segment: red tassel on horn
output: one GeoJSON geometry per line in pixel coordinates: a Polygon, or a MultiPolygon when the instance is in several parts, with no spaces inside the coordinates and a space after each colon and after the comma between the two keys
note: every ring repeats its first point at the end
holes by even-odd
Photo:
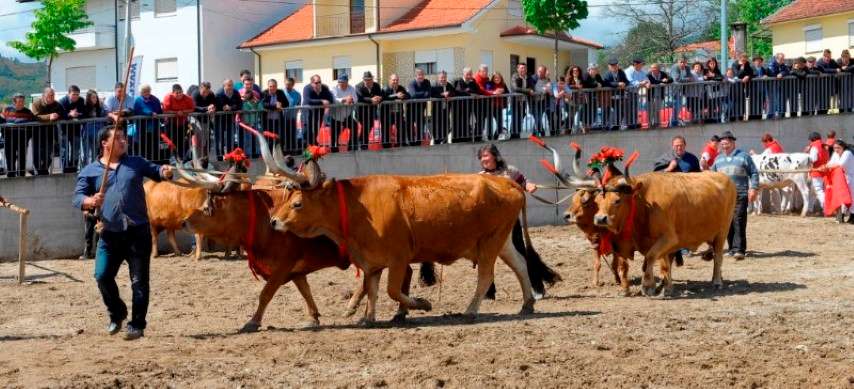
{"type": "Polygon", "coordinates": [[[556,167],[550,162],[546,160],[540,160],[541,165],[544,167],[553,174],[558,174],[556,167]]]}
{"type": "Polygon", "coordinates": [[[576,151],[576,152],[581,150],[580,146],[575,142],[570,142],[569,146],[576,151]]]}
{"type": "Polygon", "coordinates": [[[169,149],[174,151],[176,148],[175,144],[172,141],[165,133],[160,133],[160,137],[163,142],[167,145],[169,149]]]}
{"type": "Polygon", "coordinates": [[[539,138],[533,135],[529,137],[529,141],[536,144],[541,147],[545,148],[546,146],[545,142],[539,138]]]}
{"type": "Polygon", "coordinates": [[[279,136],[276,134],[272,132],[267,131],[263,131],[263,135],[268,138],[271,139],[275,140],[279,139],[279,136]]]}
{"type": "Polygon", "coordinates": [[[634,151],[629,157],[625,163],[625,167],[628,168],[636,161],[639,156],[639,152],[638,151],[634,151]]]}

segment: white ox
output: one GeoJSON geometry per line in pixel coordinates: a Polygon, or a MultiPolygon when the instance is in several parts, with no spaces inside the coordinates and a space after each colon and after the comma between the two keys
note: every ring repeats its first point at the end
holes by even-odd
{"type": "Polygon", "coordinates": [[[759,191],[755,201],[752,205],[755,213],[760,214],[763,208],[762,191],[768,190],[773,208],[785,213],[791,212],[793,207],[794,188],[801,193],[803,207],[801,211],[801,216],[805,216],[812,205],[813,197],[810,192],[809,177],[806,171],[810,168],[809,155],[804,153],[779,153],[773,154],[751,155],[753,161],[759,171],[759,191]],[[774,173],[769,171],[799,171],[791,173],[774,173]]]}

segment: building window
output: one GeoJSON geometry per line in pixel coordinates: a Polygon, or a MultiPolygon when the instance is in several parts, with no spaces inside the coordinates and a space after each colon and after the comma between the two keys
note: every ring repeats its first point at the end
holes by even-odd
{"type": "Polygon", "coordinates": [[[526,59],[526,66],[528,73],[529,74],[533,74],[536,69],[536,58],[528,57],[526,59]]]}
{"type": "Polygon", "coordinates": [[[351,58],[348,56],[337,56],[333,58],[333,79],[337,80],[339,76],[345,74],[349,77],[352,77],[351,68],[351,58]]]}
{"type": "Polygon", "coordinates": [[[155,76],[157,82],[164,82],[177,81],[178,77],[177,58],[167,58],[165,59],[157,59],[155,62],[155,76]]]}
{"type": "Polygon", "coordinates": [[[296,83],[301,83],[303,79],[303,60],[296,60],[294,61],[289,61],[285,63],[285,78],[293,78],[296,83]]]}
{"type": "Polygon", "coordinates": [[[352,34],[365,32],[365,7],[364,0],[350,0],[350,33],[352,34]]]}
{"type": "Polygon", "coordinates": [[[804,28],[805,48],[805,53],[815,53],[823,51],[822,42],[822,36],[823,38],[822,29],[820,26],[812,26],[804,28]]]}
{"type": "Polygon", "coordinates": [[[425,75],[434,75],[438,73],[436,67],[437,69],[437,65],[436,62],[425,62],[421,63],[415,63],[415,69],[420,69],[424,71],[425,75]]]}
{"type": "Polygon", "coordinates": [[[155,4],[154,11],[155,17],[158,17],[175,15],[177,11],[176,0],[155,0],[155,4]]]}
{"type": "Polygon", "coordinates": [[[96,89],[96,66],[83,66],[81,67],[70,67],[65,69],[65,89],[72,85],[77,85],[81,90],[96,89]]]}
{"type": "Polygon", "coordinates": [[[854,48],[854,20],[850,20],[848,24],[849,45],[849,47],[850,47],[854,48]]]}
{"type": "MultiPolygon", "coordinates": [[[[138,20],[140,17],[140,9],[141,5],[140,0],[136,0],[131,2],[131,20],[138,20]]],[[[124,21],[126,13],[125,4],[123,1],[120,1],[118,5],[118,13],[119,21],[124,21]]]]}
{"type": "Polygon", "coordinates": [[[449,73],[449,78],[451,78],[455,75],[455,71],[453,49],[448,48],[444,49],[417,51],[414,54],[415,69],[420,68],[426,73],[424,74],[433,75],[437,74],[441,71],[445,71],[449,73]]]}
{"type": "Polygon", "coordinates": [[[517,55],[512,55],[511,53],[510,58],[510,71],[511,72],[507,73],[511,75],[516,73],[516,70],[520,60],[520,57],[517,55]]]}

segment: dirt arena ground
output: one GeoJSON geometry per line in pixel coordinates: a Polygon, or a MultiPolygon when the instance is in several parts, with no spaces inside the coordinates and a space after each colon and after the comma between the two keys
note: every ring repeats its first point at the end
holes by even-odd
{"type": "MultiPolygon", "coordinates": [[[[521,302],[517,283],[506,265],[497,266],[498,301],[484,303],[479,320],[469,325],[460,316],[474,288],[475,272],[463,261],[443,269],[444,283],[431,288],[415,287],[413,295],[429,298],[435,310],[412,315],[409,324],[399,327],[360,328],[343,316],[346,292],[355,285],[354,271],[325,270],[308,278],[322,313],[320,330],[297,330],[304,317],[303,301],[292,286],[281,289],[268,310],[261,333],[235,334],[254,310],[261,283],[253,279],[244,261],[209,259],[194,264],[188,257],[158,259],[152,266],[152,297],[146,338],[130,343],[104,334],[105,315],[92,275],[93,261],[61,260],[39,261],[29,266],[31,285],[17,286],[13,279],[17,264],[0,263],[0,387],[150,386],[155,387],[267,387],[298,386],[325,387],[623,387],[688,388],[705,387],[854,387],[854,227],[816,218],[765,216],[749,218],[749,242],[753,255],[740,263],[727,257],[723,267],[725,289],[717,291],[710,288],[712,264],[693,257],[674,271],[676,298],[620,297],[610,272],[603,267],[604,287],[591,288],[587,244],[575,227],[535,228],[533,238],[544,259],[558,269],[565,280],[548,291],[550,297],[537,303],[535,316],[517,317],[521,302]]],[[[378,319],[389,320],[396,307],[382,292],[378,319]]],[[[633,292],[638,293],[640,258],[632,262],[633,292]]],[[[123,295],[130,295],[125,267],[119,276],[123,295]]]]}

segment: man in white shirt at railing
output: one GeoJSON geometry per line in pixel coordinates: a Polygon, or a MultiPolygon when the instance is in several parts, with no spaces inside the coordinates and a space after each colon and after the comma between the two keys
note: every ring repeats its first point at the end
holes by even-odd
{"type": "Polygon", "coordinates": [[[335,99],[336,106],[331,108],[330,113],[333,120],[333,131],[340,136],[340,132],[346,128],[350,128],[350,143],[355,146],[359,144],[357,142],[358,136],[356,133],[357,129],[355,125],[355,121],[353,117],[354,105],[357,100],[355,88],[349,84],[349,78],[347,74],[341,74],[338,78],[338,82],[336,86],[332,88],[332,93],[335,99]]]}
{"type": "Polygon", "coordinates": [[[635,58],[631,67],[627,68],[625,71],[626,76],[629,81],[631,86],[638,87],[648,87],[650,83],[648,79],[648,75],[646,71],[643,70],[644,62],[641,58],[635,58]]]}

